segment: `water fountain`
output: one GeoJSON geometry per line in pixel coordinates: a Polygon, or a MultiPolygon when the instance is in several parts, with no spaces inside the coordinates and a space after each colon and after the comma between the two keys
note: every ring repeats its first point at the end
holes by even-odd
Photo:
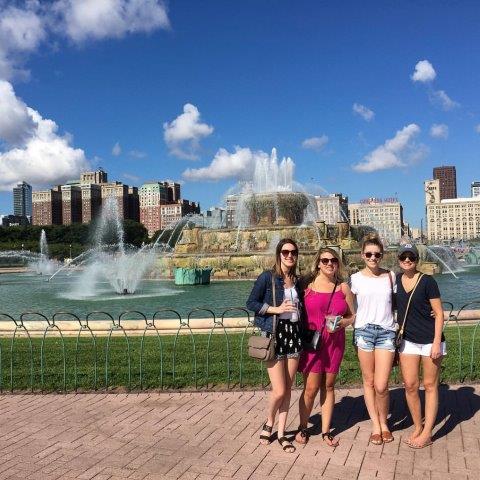
{"type": "Polygon", "coordinates": [[[49,249],[47,239],[46,232],[42,228],[39,243],[40,254],[38,259],[30,263],[30,268],[40,275],[46,275],[50,276],[52,273],[58,269],[59,265],[57,261],[50,259],[49,249]]]}

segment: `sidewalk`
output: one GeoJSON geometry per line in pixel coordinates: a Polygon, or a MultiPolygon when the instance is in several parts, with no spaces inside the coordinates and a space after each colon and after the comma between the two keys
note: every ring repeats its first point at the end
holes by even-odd
{"type": "MultiPolygon", "coordinates": [[[[0,479],[70,479],[89,480],[125,479],[140,480],[176,479],[244,479],[259,480],[287,478],[293,480],[322,478],[329,479],[467,479],[479,479],[480,463],[480,385],[441,387],[441,406],[434,444],[422,450],[412,450],[401,441],[410,428],[402,389],[394,389],[391,396],[394,442],[382,446],[368,445],[368,438],[370,433],[361,391],[356,389],[338,391],[334,417],[335,432],[340,440],[340,446],[333,450],[323,444],[319,435],[312,436],[307,447],[298,446],[295,454],[283,453],[277,441],[269,446],[260,445],[258,440],[259,428],[264,420],[264,413],[268,392],[186,393],[0,395],[0,479]]],[[[299,391],[294,391],[290,423],[292,429],[298,425],[297,406],[299,391]]],[[[319,422],[316,414],[312,420],[319,422]]]]}

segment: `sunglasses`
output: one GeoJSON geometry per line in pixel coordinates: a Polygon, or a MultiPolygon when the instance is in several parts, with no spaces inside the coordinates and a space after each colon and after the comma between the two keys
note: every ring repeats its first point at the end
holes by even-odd
{"type": "Polygon", "coordinates": [[[337,265],[338,263],[338,259],[334,257],[332,258],[321,258],[320,261],[323,265],[327,265],[330,263],[333,265],[337,265]]]}
{"type": "Polygon", "coordinates": [[[408,259],[409,260],[412,262],[416,262],[417,260],[417,256],[411,253],[403,253],[398,257],[401,262],[402,260],[402,262],[408,259]]]}
{"type": "Polygon", "coordinates": [[[296,257],[298,255],[298,251],[296,250],[292,250],[284,249],[280,251],[283,257],[287,258],[289,255],[290,254],[294,257],[296,257]]]}
{"type": "Polygon", "coordinates": [[[377,259],[381,258],[383,255],[382,253],[378,252],[365,252],[364,254],[366,258],[370,259],[371,257],[375,257],[377,259]]]}

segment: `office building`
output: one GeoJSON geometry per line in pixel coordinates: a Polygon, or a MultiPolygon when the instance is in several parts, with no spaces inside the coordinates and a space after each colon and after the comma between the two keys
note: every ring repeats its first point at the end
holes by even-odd
{"type": "Polygon", "coordinates": [[[85,183],[80,186],[81,190],[82,200],[82,223],[89,223],[100,214],[102,201],[101,194],[101,187],[99,184],[95,184],[85,183]]]}
{"type": "Polygon", "coordinates": [[[139,196],[140,222],[144,225],[148,232],[149,237],[153,236],[155,232],[161,229],[161,215],[160,206],[168,203],[169,196],[167,187],[164,182],[149,182],[144,184],[140,187],[139,196]]]}
{"type": "Polygon", "coordinates": [[[80,183],[83,184],[99,184],[106,183],[108,182],[107,177],[107,172],[106,172],[101,169],[99,169],[99,170],[91,172],[85,172],[81,173],[80,178],[80,183]]]}
{"type": "Polygon", "coordinates": [[[75,184],[67,184],[61,186],[62,208],[62,225],[70,225],[74,223],[82,223],[82,190],[80,186],[75,184]]]}
{"type": "Polygon", "coordinates": [[[13,188],[13,212],[15,216],[22,216],[31,218],[32,214],[32,188],[29,184],[25,182],[17,183],[17,186],[13,188]]]}
{"type": "Polygon", "coordinates": [[[348,197],[343,196],[340,192],[326,196],[315,196],[315,200],[317,207],[318,215],[318,219],[330,225],[334,225],[338,222],[343,221],[348,221],[348,197]]]}
{"type": "Polygon", "coordinates": [[[476,239],[480,238],[480,196],[465,198],[445,199],[441,199],[441,187],[440,180],[427,180],[425,183],[425,197],[427,221],[427,237],[429,241],[436,242],[446,242],[476,239]]]}
{"type": "Polygon", "coordinates": [[[49,225],[62,225],[62,195],[61,186],[57,186],[54,188],[41,191],[34,191],[32,194],[32,224],[44,226],[49,225]]]}
{"type": "Polygon", "coordinates": [[[175,202],[160,206],[161,229],[171,228],[186,215],[191,214],[196,214],[200,213],[200,206],[198,203],[189,201],[184,199],[180,199],[175,202]]]}
{"type": "Polygon", "coordinates": [[[433,170],[433,180],[439,180],[440,184],[440,200],[457,198],[456,170],[455,166],[443,166],[439,167],[435,167],[433,170]]]}
{"type": "Polygon", "coordinates": [[[350,221],[351,225],[362,225],[369,226],[375,229],[383,241],[388,244],[397,244],[401,238],[404,232],[403,211],[403,207],[399,201],[395,198],[377,199],[379,198],[370,198],[359,201],[359,203],[352,203],[348,205],[350,221]]]}
{"type": "Polygon", "coordinates": [[[476,197],[480,196],[480,182],[472,182],[471,185],[471,195],[472,197],[476,197]]]}

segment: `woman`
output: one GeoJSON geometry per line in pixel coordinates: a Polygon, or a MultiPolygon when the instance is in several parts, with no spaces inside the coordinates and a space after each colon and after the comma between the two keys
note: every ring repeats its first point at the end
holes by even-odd
{"type": "Polygon", "coordinates": [[[322,439],[329,447],[336,447],[339,443],[337,439],[331,435],[330,430],[335,400],[334,385],[345,350],[345,327],[353,323],[353,299],[349,286],[342,281],[343,266],[337,252],[330,248],[321,248],[317,254],[312,265],[311,275],[304,281],[307,286],[304,296],[304,300],[306,316],[306,326],[310,333],[314,330],[321,331],[319,347],[314,350],[304,350],[300,358],[299,371],[303,372],[304,388],[299,400],[299,410],[300,424],[296,439],[297,443],[306,444],[309,438],[308,423],[317,393],[320,389],[322,439]],[[341,316],[335,327],[325,321],[334,316],[341,316]]]}
{"type": "Polygon", "coordinates": [[[444,316],[438,285],[432,276],[422,274],[416,269],[419,258],[418,251],[415,245],[408,244],[400,247],[398,254],[399,265],[402,271],[397,277],[397,294],[398,318],[400,322],[404,321],[403,340],[399,350],[400,354],[400,365],[404,383],[407,403],[414,425],[413,433],[405,441],[410,447],[420,449],[432,444],[432,433],[438,409],[438,386],[442,359],[446,352],[445,338],[442,332],[443,328],[444,316]],[[419,396],[419,369],[421,363],[425,393],[425,418],[422,424],[421,402],[419,396]]]}
{"type": "Polygon", "coordinates": [[[301,348],[300,325],[301,293],[297,288],[297,278],[296,271],[298,255],[298,246],[292,239],[281,239],[276,248],[275,264],[272,270],[263,272],[255,282],[247,302],[247,308],[255,312],[255,325],[261,330],[263,335],[270,336],[274,328],[273,322],[276,320],[275,360],[265,362],[272,387],[267,414],[267,419],[263,426],[260,437],[261,443],[266,444],[270,443],[272,438],[272,429],[278,411],[278,441],[285,452],[293,453],[295,448],[285,435],[285,431],[291,396],[291,390],[297,370],[301,348]],[[272,293],[273,282],[275,287],[275,300],[272,293]]]}
{"type": "Polygon", "coordinates": [[[362,257],[365,263],[365,268],[351,276],[351,289],[356,298],[357,304],[357,312],[354,327],[354,344],[356,348],[362,373],[365,403],[372,423],[372,430],[369,441],[376,445],[392,442],[394,438],[387,424],[387,419],[389,411],[389,397],[388,382],[392,367],[395,351],[394,343],[396,328],[396,323],[393,311],[393,296],[395,288],[395,274],[379,267],[384,251],[383,245],[377,234],[368,234],[362,241],[362,257]]]}

